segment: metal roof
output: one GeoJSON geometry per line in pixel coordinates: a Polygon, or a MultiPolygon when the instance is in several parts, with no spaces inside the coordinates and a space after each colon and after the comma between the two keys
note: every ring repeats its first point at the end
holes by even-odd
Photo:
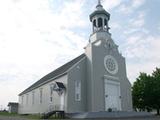
{"type": "Polygon", "coordinates": [[[85,57],[85,54],[81,54],[81,55],[77,57],[69,62],[58,68],[50,73],[43,77],[39,80],[33,84],[29,87],[19,94],[19,96],[28,92],[29,92],[34,89],[43,85],[44,84],[45,84],[57,78],[58,77],[59,77],[67,73],[69,68],[70,68],[75,64],[81,60],[81,59],[85,57]]]}
{"type": "Polygon", "coordinates": [[[15,106],[19,104],[15,102],[10,102],[9,101],[8,106],[14,106],[15,104],[15,106]]]}
{"type": "Polygon", "coordinates": [[[65,89],[65,87],[63,83],[61,82],[56,82],[57,86],[62,89],[65,89]]]}
{"type": "Polygon", "coordinates": [[[89,17],[90,17],[90,21],[92,22],[92,19],[95,15],[102,14],[106,15],[108,17],[108,21],[110,19],[110,15],[103,7],[100,2],[101,1],[98,1],[98,5],[96,6],[96,10],[92,13],[91,13],[89,17]]]}
{"type": "Polygon", "coordinates": [[[108,17],[108,21],[110,19],[110,15],[107,11],[103,10],[99,11],[101,10],[96,10],[91,14],[90,14],[89,18],[90,16],[90,21],[92,21],[92,19],[95,15],[102,14],[106,15],[108,17]]]}

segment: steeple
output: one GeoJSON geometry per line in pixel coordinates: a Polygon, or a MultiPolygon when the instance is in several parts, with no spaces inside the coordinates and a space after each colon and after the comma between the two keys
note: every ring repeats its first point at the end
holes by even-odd
{"type": "Polygon", "coordinates": [[[109,33],[109,29],[110,29],[108,26],[108,22],[110,18],[110,14],[105,10],[101,4],[101,0],[98,0],[98,5],[97,3],[96,10],[92,13],[90,15],[90,21],[92,22],[93,32],[93,33],[101,31],[104,31],[109,33]]]}

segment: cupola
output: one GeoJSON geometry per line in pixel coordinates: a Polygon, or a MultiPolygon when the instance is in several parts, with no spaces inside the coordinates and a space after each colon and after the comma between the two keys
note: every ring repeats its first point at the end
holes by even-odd
{"type": "Polygon", "coordinates": [[[98,0],[98,5],[96,6],[96,10],[91,14],[90,14],[89,18],[90,16],[90,21],[92,22],[93,32],[93,33],[101,31],[104,31],[109,32],[110,27],[109,29],[108,24],[109,19],[110,21],[110,14],[105,10],[101,4],[101,2],[102,1],[98,0]]]}

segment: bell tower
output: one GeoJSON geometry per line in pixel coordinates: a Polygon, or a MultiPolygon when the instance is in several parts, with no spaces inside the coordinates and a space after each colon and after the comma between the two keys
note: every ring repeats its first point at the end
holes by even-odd
{"type": "Polygon", "coordinates": [[[101,31],[104,31],[109,33],[109,29],[110,29],[108,25],[108,21],[110,20],[110,14],[105,10],[101,4],[101,2],[102,1],[98,0],[98,5],[97,3],[96,10],[92,13],[91,13],[89,17],[90,17],[90,21],[92,22],[92,29],[93,33],[101,31]]]}
{"type": "Polygon", "coordinates": [[[111,37],[111,33],[110,35],[109,30],[110,29],[108,23],[110,19],[110,15],[103,7],[100,0],[98,0],[98,3],[96,7],[95,11],[92,12],[89,17],[92,24],[92,32],[89,38],[89,42],[87,46],[85,47],[86,61],[87,77],[86,75],[87,83],[86,81],[87,87],[87,111],[93,111],[91,112],[102,111],[108,111],[108,109],[113,109],[111,110],[119,111],[124,110],[122,111],[132,110],[131,88],[131,85],[127,78],[126,69],[125,58],[120,54],[118,49],[118,45],[116,45],[111,37]]]}
{"type": "Polygon", "coordinates": [[[105,89],[104,83],[105,79],[103,78],[107,75],[108,76],[112,76],[116,78],[118,77],[118,68],[119,62],[117,61],[121,56],[118,51],[118,47],[114,42],[111,37],[111,35],[109,32],[110,27],[109,27],[108,23],[110,19],[110,15],[103,7],[100,0],[98,0],[98,4],[96,5],[96,9],[91,13],[89,17],[92,24],[92,30],[91,34],[89,38],[89,43],[85,48],[85,52],[87,60],[87,91],[88,91],[87,95],[88,111],[104,111],[106,110],[105,105],[105,99],[104,93],[105,95],[104,87],[105,89]],[[108,61],[110,62],[105,62],[108,61]]]}
{"type": "Polygon", "coordinates": [[[96,41],[102,39],[100,40],[104,39],[102,40],[106,39],[110,39],[111,38],[111,34],[109,32],[110,27],[109,27],[108,23],[110,19],[110,15],[103,7],[100,0],[98,0],[98,3],[96,7],[95,11],[92,12],[89,17],[90,21],[92,24],[92,32],[90,36],[89,42],[91,43],[96,42],[96,41]]]}

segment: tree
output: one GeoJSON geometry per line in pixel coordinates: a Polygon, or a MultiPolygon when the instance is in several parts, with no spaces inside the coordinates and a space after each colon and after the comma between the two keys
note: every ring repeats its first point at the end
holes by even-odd
{"type": "Polygon", "coordinates": [[[135,81],[132,88],[133,104],[133,105],[136,110],[137,107],[140,111],[144,110],[143,111],[147,109],[149,112],[149,110],[151,107],[150,102],[153,100],[151,100],[149,95],[147,94],[150,93],[152,88],[151,89],[152,84],[151,83],[151,78],[152,80],[151,76],[150,76],[145,73],[140,73],[139,77],[136,79],[136,83],[135,81]]]}
{"type": "Polygon", "coordinates": [[[158,116],[160,113],[160,68],[156,68],[156,69],[157,70],[153,71],[152,76],[148,75],[145,73],[140,73],[139,77],[138,77],[134,83],[132,88],[133,104],[134,108],[138,108],[140,110],[145,110],[150,111],[152,109],[156,109],[157,111],[158,116]]]}
{"type": "Polygon", "coordinates": [[[156,68],[155,72],[154,70],[152,74],[154,80],[154,84],[155,83],[152,90],[153,90],[154,95],[153,98],[154,96],[154,101],[153,105],[154,109],[158,110],[157,111],[157,114],[160,115],[160,68],[156,68]]]}

